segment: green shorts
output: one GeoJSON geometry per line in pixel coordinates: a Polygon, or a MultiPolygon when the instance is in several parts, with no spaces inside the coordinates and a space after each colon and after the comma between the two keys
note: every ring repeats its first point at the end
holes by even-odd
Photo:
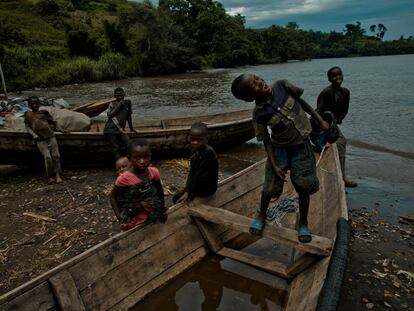
{"type": "MultiPolygon", "coordinates": [[[[294,187],[298,194],[313,194],[319,190],[319,181],[317,177],[315,158],[311,145],[308,139],[302,144],[285,147],[273,146],[273,153],[277,166],[286,172],[290,169],[290,176],[294,187]]],[[[283,190],[284,181],[275,174],[272,168],[269,160],[267,160],[265,172],[265,179],[263,189],[264,194],[274,198],[280,196],[283,190]]]]}

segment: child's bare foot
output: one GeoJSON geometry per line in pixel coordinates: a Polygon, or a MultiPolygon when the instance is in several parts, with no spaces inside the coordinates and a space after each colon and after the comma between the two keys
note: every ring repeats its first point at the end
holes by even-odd
{"type": "Polygon", "coordinates": [[[63,179],[59,177],[57,178],[56,179],[56,183],[63,183],[63,179]]]}
{"type": "Polygon", "coordinates": [[[48,178],[47,182],[50,184],[55,182],[55,179],[53,178],[48,178]]]}
{"type": "Polygon", "coordinates": [[[121,224],[121,230],[124,231],[125,231],[129,230],[135,226],[136,225],[134,225],[130,223],[124,223],[126,224],[121,224]]]}

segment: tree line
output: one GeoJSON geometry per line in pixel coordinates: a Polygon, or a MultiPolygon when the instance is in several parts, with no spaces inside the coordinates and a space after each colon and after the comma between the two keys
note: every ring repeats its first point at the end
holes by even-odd
{"type": "Polygon", "coordinates": [[[332,31],[328,33],[302,30],[296,22],[290,22],[285,26],[272,26],[260,29],[245,28],[245,18],[239,14],[234,16],[227,14],[222,4],[212,0],[160,0],[157,7],[147,0],[142,3],[131,3],[124,0],[94,0],[41,0],[34,4],[24,0],[32,8],[33,20],[40,27],[52,27],[44,39],[33,42],[33,36],[28,37],[24,28],[16,27],[15,21],[0,17],[0,57],[10,89],[19,89],[37,86],[48,86],[137,76],[178,73],[210,67],[231,67],[317,58],[401,54],[414,53],[414,41],[412,37],[389,41],[383,40],[387,30],[384,24],[372,25],[367,33],[359,22],[346,24],[342,32],[332,31]]]}

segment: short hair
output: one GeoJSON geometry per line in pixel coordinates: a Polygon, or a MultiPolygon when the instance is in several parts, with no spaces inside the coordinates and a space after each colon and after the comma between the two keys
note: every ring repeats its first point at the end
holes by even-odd
{"type": "Polygon", "coordinates": [[[40,100],[38,96],[32,95],[31,97],[30,95],[27,99],[27,102],[30,103],[32,101],[36,101],[40,102],[40,100]]]}
{"type": "Polygon", "coordinates": [[[331,76],[333,71],[339,69],[341,72],[342,70],[339,66],[335,66],[331,68],[327,71],[327,74],[328,80],[331,76]]]}
{"type": "Polygon", "coordinates": [[[144,138],[139,138],[131,140],[128,146],[128,154],[130,154],[133,149],[138,146],[145,147],[143,146],[148,146],[146,147],[150,148],[150,144],[148,140],[144,138]]]}
{"type": "Polygon", "coordinates": [[[235,78],[232,83],[231,90],[232,94],[238,99],[244,99],[246,96],[246,90],[243,86],[243,80],[249,75],[245,74],[242,74],[235,78]]]}
{"type": "Polygon", "coordinates": [[[122,93],[125,94],[125,92],[123,88],[119,87],[117,87],[114,91],[114,95],[118,93],[122,93]]]}
{"type": "Polygon", "coordinates": [[[190,130],[191,131],[198,131],[208,133],[208,128],[205,124],[201,122],[197,122],[197,123],[192,124],[190,130]]]}
{"type": "Polygon", "coordinates": [[[124,156],[123,156],[119,158],[118,158],[115,163],[115,167],[116,166],[119,164],[117,163],[121,163],[121,162],[126,160],[129,161],[128,157],[124,156]]]}

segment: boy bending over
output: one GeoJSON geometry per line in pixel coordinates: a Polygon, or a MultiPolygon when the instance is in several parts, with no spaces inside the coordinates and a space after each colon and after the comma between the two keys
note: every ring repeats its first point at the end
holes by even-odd
{"type": "Polygon", "coordinates": [[[236,78],[232,84],[232,93],[236,98],[249,102],[255,101],[256,105],[253,112],[253,123],[258,141],[263,141],[267,156],[264,185],[262,192],[260,209],[250,228],[250,233],[259,235],[262,233],[265,223],[267,209],[271,199],[280,196],[283,190],[286,172],[290,169],[292,182],[299,196],[299,204],[300,214],[298,234],[299,241],[305,243],[310,242],[312,238],[308,226],[307,218],[309,206],[310,195],[318,191],[319,183],[316,173],[316,167],[314,155],[308,137],[311,131],[311,125],[305,112],[317,120],[323,129],[327,129],[329,126],[312,107],[300,98],[304,90],[285,80],[276,81],[272,86],[267,85],[264,80],[255,75],[243,74],[236,78]],[[268,126],[272,130],[269,136],[268,126]]]}

